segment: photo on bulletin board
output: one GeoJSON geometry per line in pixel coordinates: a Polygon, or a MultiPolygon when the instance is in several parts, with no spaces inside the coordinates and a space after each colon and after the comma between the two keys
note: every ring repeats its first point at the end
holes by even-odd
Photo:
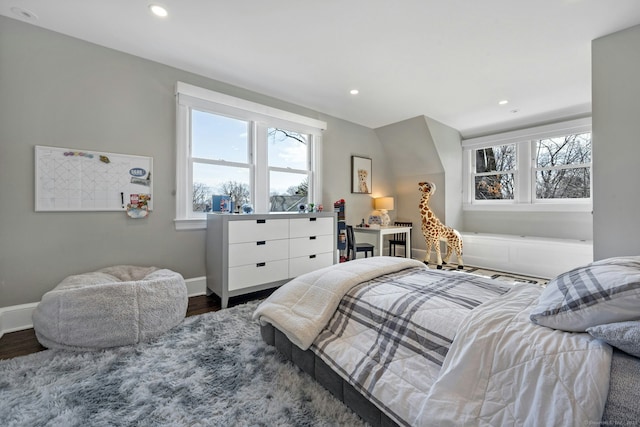
{"type": "Polygon", "coordinates": [[[368,158],[356,156],[352,156],[351,160],[352,180],[351,193],[371,194],[372,190],[372,160],[368,158]]]}
{"type": "Polygon", "coordinates": [[[142,204],[147,212],[152,210],[153,196],[153,161],[152,157],[56,147],[35,146],[35,211],[130,211],[132,206],[139,209],[142,204]]]}

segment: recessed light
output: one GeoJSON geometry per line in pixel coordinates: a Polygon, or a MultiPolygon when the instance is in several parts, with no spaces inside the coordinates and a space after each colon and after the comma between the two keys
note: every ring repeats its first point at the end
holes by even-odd
{"type": "Polygon", "coordinates": [[[21,17],[22,18],[29,20],[37,20],[38,16],[34,13],[28,10],[18,7],[13,7],[10,9],[12,13],[21,17]]]}
{"type": "Polygon", "coordinates": [[[164,7],[157,4],[150,4],[149,7],[152,13],[159,17],[166,17],[168,14],[168,12],[164,7]]]}
{"type": "Polygon", "coordinates": [[[509,103],[509,101],[507,100],[502,100],[497,103],[500,105],[505,105],[509,103]]]}
{"type": "Polygon", "coordinates": [[[350,94],[355,95],[359,94],[359,90],[357,89],[352,89],[351,91],[350,89],[350,94]]]}

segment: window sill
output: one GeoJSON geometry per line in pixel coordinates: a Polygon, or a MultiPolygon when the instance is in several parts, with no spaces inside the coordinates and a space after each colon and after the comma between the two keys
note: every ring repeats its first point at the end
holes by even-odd
{"type": "Polygon", "coordinates": [[[207,221],[206,218],[199,218],[195,219],[174,219],[175,227],[176,231],[189,230],[204,230],[208,227],[206,225],[207,221]]]}
{"type": "Polygon", "coordinates": [[[463,211],[489,211],[512,212],[592,212],[593,208],[591,203],[539,203],[535,204],[525,203],[505,203],[495,204],[491,203],[469,204],[464,203],[463,206],[463,211]]]}

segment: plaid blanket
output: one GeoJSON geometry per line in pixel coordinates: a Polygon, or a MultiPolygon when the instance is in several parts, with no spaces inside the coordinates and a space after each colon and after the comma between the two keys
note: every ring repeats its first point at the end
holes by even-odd
{"type": "Polygon", "coordinates": [[[459,272],[446,272],[421,268],[412,268],[374,278],[355,286],[345,295],[329,323],[316,339],[311,349],[345,379],[400,425],[413,425],[420,413],[427,393],[437,378],[445,357],[462,320],[474,308],[507,292],[512,287],[498,285],[490,279],[459,272]]]}

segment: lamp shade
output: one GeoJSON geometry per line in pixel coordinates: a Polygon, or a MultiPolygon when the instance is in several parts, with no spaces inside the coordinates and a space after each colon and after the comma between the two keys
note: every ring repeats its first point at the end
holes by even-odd
{"type": "Polygon", "coordinates": [[[374,201],[374,206],[376,210],[393,210],[394,208],[394,198],[392,197],[381,197],[379,198],[375,198],[374,201]]]}

